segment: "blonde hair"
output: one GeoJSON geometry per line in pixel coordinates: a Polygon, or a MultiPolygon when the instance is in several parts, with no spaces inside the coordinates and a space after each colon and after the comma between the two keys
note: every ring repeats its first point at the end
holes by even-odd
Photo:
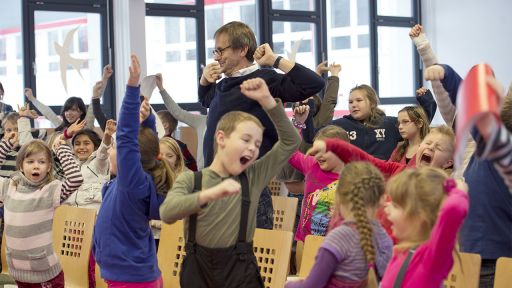
{"type": "Polygon", "coordinates": [[[364,123],[371,127],[378,126],[382,120],[382,118],[386,116],[385,112],[377,107],[380,103],[376,92],[371,86],[364,84],[353,87],[350,91],[351,94],[354,91],[360,91],[365,96],[368,101],[370,105],[370,114],[368,118],[364,120],[364,123]]]}
{"type": "MultiPolygon", "coordinates": [[[[415,125],[419,130],[420,135],[420,139],[423,140],[430,131],[429,123],[428,118],[423,108],[419,106],[407,106],[403,108],[397,113],[406,112],[410,119],[415,125]]],[[[409,145],[409,139],[403,139],[405,140],[397,145],[397,152],[391,161],[400,161],[405,154],[409,145]]]]}
{"type": "MultiPolygon", "coordinates": [[[[53,181],[54,179],[53,171],[54,167],[52,153],[50,149],[43,141],[39,140],[32,140],[21,147],[17,155],[16,160],[16,169],[21,171],[23,164],[24,159],[34,154],[40,153],[44,153],[47,159],[50,169],[48,172],[46,177],[39,186],[41,187],[53,181]]],[[[15,183],[16,185],[19,183],[15,183]]]]}
{"type": "Polygon", "coordinates": [[[509,131],[512,131],[512,82],[509,87],[508,92],[506,96],[503,100],[502,110],[501,108],[500,116],[504,124],[509,131]]]}
{"type": "Polygon", "coordinates": [[[141,128],[139,132],[138,141],[140,153],[140,159],[143,169],[149,173],[152,177],[157,193],[164,195],[171,189],[176,177],[175,174],[166,161],[157,161],[157,157],[160,153],[159,141],[155,132],[149,128],[141,128]]]}
{"type": "MultiPolygon", "coordinates": [[[[227,113],[223,116],[221,118],[216,126],[216,130],[214,135],[217,135],[217,132],[222,131],[224,132],[225,137],[229,137],[234,130],[236,129],[239,124],[246,121],[255,123],[263,132],[264,127],[260,121],[254,116],[248,113],[240,111],[233,111],[227,113]]],[[[218,151],[217,150],[217,142],[215,137],[214,152],[218,151]]]]}
{"type": "Polygon", "coordinates": [[[387,183],[386,190],[392,201],[394,203],[403,209],[405,217],[416,223],[415,227],[418,227],[418,235],[416,235],[417,241],[405,241],[397,245],[395,249],[402,251],[408,250],[421,244],[428,240],[434,225],[437,219],[440,207],[445,195],[443,184],[448,177],[443,170],[431,167],[424,167],[417,169],[407,169],[392,177],[387,183]]]}
{"type": "Polygon", "coordinates": [[[178,144],[175,140],[169,137],[162,137],[159,142],[162,145],[164,145],[173,152],[176,156],[175,167],[170,167],[175,170],[174,171],[176,175],[178,175],[184,171],[185,169],[184,157],[178,144]]]}
{"type": "Polygon", "coordinates": [[[18,113],[16,112],[8,112],[2,120],[1,125],[4,130],[5,130],[5,126],[7,122],[9,122],[17,126],[17,122],[20,117],[18,113]]]}
{"type": "Polygon", "coordinates": [[[343,170],[340,175],[335,196],[335,202],[337,207],[342,206],[349,207],[356,221],[356,227],[360,236],[360,244],[370,268],[368,272],[368,287],[377,287],[377,279],[374,266],[376,261],[376,255],[375,248],[373,244],[373,230],[367,215],[367,208],[374,209],[378,207],[380,200],[384,193],[385,182],[383,176],[374,166],[367,162],[350,162],[343,170]]]}
{"type": "Polygon", "coordinates": [[[328,125],[317,131],[319,132],[315,135],[314,140],[324,140],[330,138],[336,138],[342,140],[346,142],[350,142],[348,134],[344,129],[338,126],[334,125],[328,125]]]}

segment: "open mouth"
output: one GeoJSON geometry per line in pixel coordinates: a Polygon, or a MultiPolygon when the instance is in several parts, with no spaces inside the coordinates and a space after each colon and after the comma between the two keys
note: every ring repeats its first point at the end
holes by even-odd
{"type": "Polygon", "coordinates": [[[40,173],[38,172],[34,172],[31,174],[33,178],[38,178],[40,175],[40,173]]]}
{"type": "Polygon", "coordinates": [[[248,156],[244,156],[240,158],[240,162],[242,165],[246,165],[252,158],[248,156]]]}
{"type": "Polygon", "coordinates": [[[431,164],[432,160],[432,155],[424,154],[422,154],[420,161],[421,162],[428,164],[431,164]]]}

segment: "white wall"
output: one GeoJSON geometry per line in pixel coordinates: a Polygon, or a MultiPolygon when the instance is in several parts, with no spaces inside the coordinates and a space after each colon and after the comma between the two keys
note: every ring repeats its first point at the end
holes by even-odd
{"type": "Polygon", "coordinates": [[[431,41],[432,46],[437,55],[440,62],[444,64],[449,64],[464,78],[471,67],[476,64],[483,62],[490,64],[499,80],[507,87],[512,80],[512,1],[508,0],[422,0],[422,18],[426,34],[431,41]]]}

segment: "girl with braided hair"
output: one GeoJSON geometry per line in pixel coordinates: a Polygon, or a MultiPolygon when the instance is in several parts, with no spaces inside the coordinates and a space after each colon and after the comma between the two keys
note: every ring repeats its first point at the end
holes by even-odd
{"type": "Polygon", "coordinates": [[[360,287],[378,287],[377,279],[382,276],[391,257],[392,251],[392,241],[374,216],[377,209],[383,201],[385,183],[382,174],[371,164],[363,162],[354,162],[345,166],[340,175],[335,197],[335,204],[344,216],[344,222],[327,235],[316,256],[315,263],[306,279],[300,281],[288,282],[285,286],[286,288],[309,287],[355,288],[360,287]]]}

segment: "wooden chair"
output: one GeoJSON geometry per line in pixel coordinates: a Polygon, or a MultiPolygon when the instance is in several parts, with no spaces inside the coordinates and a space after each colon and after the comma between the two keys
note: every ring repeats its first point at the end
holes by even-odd
{"type": "Polygon", "coordinates": [[[108,288],[108,285],[102,277],[101,279],[100,268],[96,262],[95,272],[96,286],[96,288],[108,288]]]}
{"type": "Polygon", "coordinates": [[[287,231],[281,231],[261,229],[256,229],[253,241],[253,248],[258,264],[263,282],[266,288],[279,288],[284,287],[286,280],[288,269],[288,265],[291,252],[293,232],[287,231]]]}
{"type": "Polygon", "coordinates": [[[2,270],[0,276],[0,285],[8,284],[16,284],[15,280],[9,275],[6,257],[6,248],[5,229],[4,232],[2,236],[1,251],[1,258],[2,270]]]}
{"type": "Polygon", "coordinates": [[[188,126],[180,126],[179,128],[180,140],[186,144],[189,150],[193,157],[197,160],[197,150],[198,142],[196,130],[195,128],[188,126]]]}
{"type": "Polygon", "coordinates": [[[80,208],[68,206],[61,206],[56,209],[53,221],[53,239],[54,249],[59,258],[65,277],[65,287],[81,287],[79,288],[89,287],[88,282],[88,272],[89,260],[92,244],[92,238],[96,217],[96,210],[80,208]]]}
{"type": "Polygon", "coordinates": [[[162,223],[158,253],[157,255],[159,267],[162,273],[163,282],[165,288],[169,287],[180,287],[180,283],[179,279],[182,262],[185,255],[184,222],[181,220],[171,225],[162,223]]]}
{"type": "Polygon", "coordinates": [[[280,196],[281,185],[280,181],[279,181],[274,178],[269,182],[268,187],[270,191],[272,196],[280,196]]]}
{"type": "Polygon", "coordinates": [[[322,236],[312,235],[308,235],[305,239],[301,262],[300,269],[298,274],[300,278],[306,278],[308,275],[315,262],[315,258],[318,250],[326,237],[322,236]]]}
{"type": "Polygon", "coordinates": [[[278,230],[287,231],[293,232],[296,216],[296,212],[298,203],[298,199],[293,197],[272,196],[273,213],[274,223],[274,230],[278,230]]]}
{"type": "Polygon", "coordinates": [[[454,261],[454,265],[447,278],[443,283],[443,287],[448,288],[477,288],[479,285],[479,279],[481,263],[481,258],[479,254],[465,253],[459,252],[453,254],[454,261]]]}
{"type": "Polygon", "coordinates": [[[512,258],[502,257],[501,257],[497,260],[496,267],[495,277],[494,284],[494,288],[504,288],[511,287],[512,283],[512,258]]]}

